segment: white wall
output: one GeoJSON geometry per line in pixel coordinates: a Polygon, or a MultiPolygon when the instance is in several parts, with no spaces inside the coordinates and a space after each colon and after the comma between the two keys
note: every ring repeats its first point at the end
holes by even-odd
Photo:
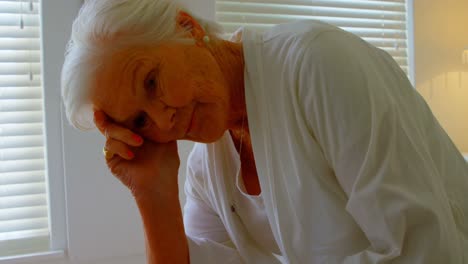
{"type": "MultiPolygon", "coordinates": [[[[145,263],[143,230],[137,208],[128,190],[109,173],[105,165],[101,151],[105,139],[96,132],[82,132],[74,130],[67,122],[61,111],[59,79],[65,45],[69,37],[72,21],[79,9],[82,0],[42,0],[44,51],[44,85],[46,101],[48,156],[48,168],[51,174],[49,181],[52,187],[64,186],[64,192],[51,189],[51,204],[53,220],[53,250],[67,250],[65,259],[54,260],[34,261],[31,263],[70,264],[92,263],[96,264],[119,263],[145,263]]],[[[214,0],[198,0],[187,3],[198,15],[210,18],[214,18],[214,0]]],[[[187,142],[182,142],[179,147],[182,161],[179,180],[182,186],[185,178],[185,159],[192,145],[187,142]]],[[[185,200],[182,194],[181,201],[185,200]]]]}
{"type": "Polygon", "coordinates": [[[468,46],[468,0],[414,0],[414,18],[416,82],[416,87],[426,100],[437,118],[459,149],[463,152],[468,153],[468,66],[462,64],[462,49],[468,46]]]}

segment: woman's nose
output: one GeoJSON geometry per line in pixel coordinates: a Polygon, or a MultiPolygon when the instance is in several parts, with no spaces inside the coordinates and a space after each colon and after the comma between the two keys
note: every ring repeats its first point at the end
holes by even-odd
{"type": "Polygon", "coordinates": [[[167,131],[171,130],[174,126],[175,125],[175,121],[176,109],[171,107],[166,106],[163,110],[158,113],[155,113],[153,120],[154,120],[159,129],[164,130],[162,131],[167,131]]]}

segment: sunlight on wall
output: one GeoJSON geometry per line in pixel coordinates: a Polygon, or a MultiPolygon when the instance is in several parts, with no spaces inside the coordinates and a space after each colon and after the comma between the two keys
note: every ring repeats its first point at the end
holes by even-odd
{"type": "Polygon", "coordinates": [[[458,147],[463,152],[468,152],[468,71],[464,72],[450,72],[439,75],[418,85],[418,90],[428,103],[430,106],[436,117],[458,147]]]}
{"type": "Polygon", "coordinates": [[[462,52],[468,44],[468,32],[465,27],[468,23],[468,1],[464,0],[414,0],[414,12],[415,66],[416,88],[426,100],[437,118],[459,149],[463,152],[468,153],[468,65],[462,63],[462,52]]]}

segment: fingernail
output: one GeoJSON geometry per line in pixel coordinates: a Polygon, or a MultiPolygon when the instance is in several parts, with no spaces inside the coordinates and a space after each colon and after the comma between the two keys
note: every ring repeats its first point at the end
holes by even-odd
{"type": "Polygon", "coordinates": [[[137,142],[139,144],[143,142],[143,139],[139,136],[135,134],[133,134],[132,137],[136,143],[137,142]]]}
{"type": "Polygon", "coordinates": [[[128,152],[127,150],[127,154],[130,159],[133,159],[134,157],[134,153],[133,152],[129,150],[128,152]]]}
{"type": "Polygon", "coordinates": [[[103,119],[101,113],[100,115],[97,111],[95,112],[94,113],[94,119],[96,123],[101,124],[102,124],[103,119]]]}

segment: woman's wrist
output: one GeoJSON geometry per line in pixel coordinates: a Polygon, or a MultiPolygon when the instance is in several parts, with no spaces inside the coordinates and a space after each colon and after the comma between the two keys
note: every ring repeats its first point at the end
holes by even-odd
{"type": "Polygon", "coordinates": [[[155,179],[142,185],[137,188],[129,188],[134,198],[137,203],[142,202],[147,203],[156,200],[158,200],[170,203],[175,201],[176,199],[178,204],[179,202],[178,170],[172,170],[171,172],[165,171],[161,171],[157,174],[150,176],[146,177],[155,179]]]}
{"type": "Polygon", "coordinates": [[[183,219],[177,191],[167,191],[159,192],[151,192],[137,198],[135,197],[142,219],[146,235],[147,251],[149,263],[186,263],[189,255],[187,241],[183,224],[183,219]]]}
{"type": "Polygon", "coordinates": [[[131,190],[133,196],[137,204],[144,203],[142,204],[147,204],[155,202],[169,204],[175,203],[179,204],[179,195],[178,186],[173,187],[169,186],[165,186],[164,188],[150,188],[142,190],[141,189],[137,190],[131,190]]]}

